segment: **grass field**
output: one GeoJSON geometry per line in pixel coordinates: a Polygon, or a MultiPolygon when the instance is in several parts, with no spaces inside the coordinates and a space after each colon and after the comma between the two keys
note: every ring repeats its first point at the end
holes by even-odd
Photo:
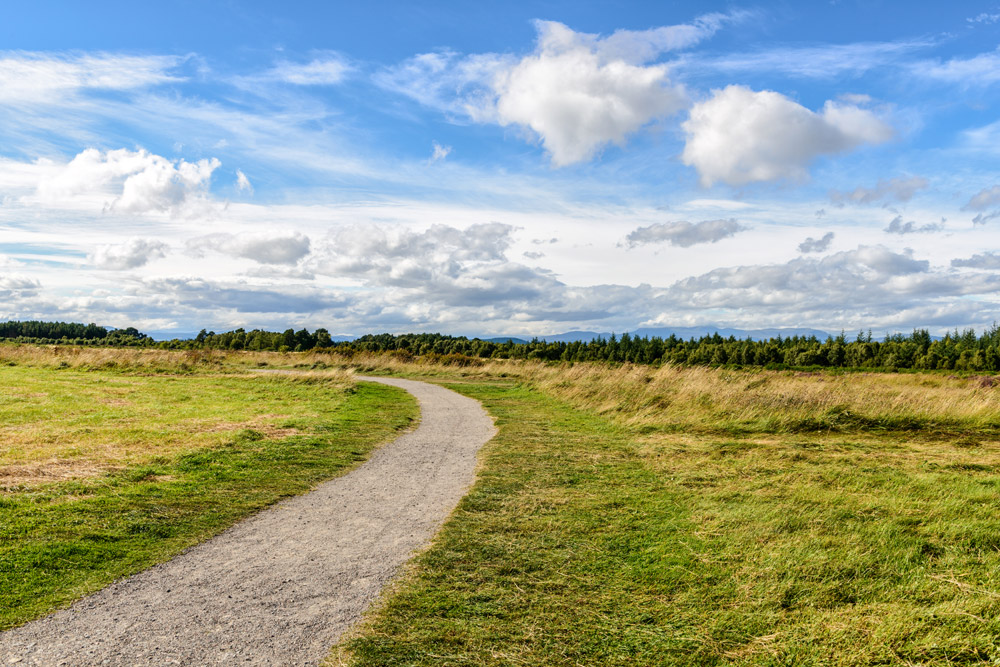
{"type": "Polygon", "coordinates": [[[83,365],[60,366],[39,353],[33,362],[0,366],[0,536],[0,629],[19,624],[127,575],[167,558],[281,498],[304,491],[363,460],[373,447],[412,423],[418,412],[414,401],[404,392],[379,385],[357,384],[345,373],[327,372],[311,377],[219,375],[214,366],[179,368],[177,359],[161,358],[157,374],[141,374],[131,370],[82,370],[83,365]]]}
{"type": "Polygon", "coordinates": [[[996,390],[980,379],[929,375],[825,376],[681,369],[576,367],[433,370],[439,381],[479,400],[498,418],[500,434],[484,451],[480,480],[437,539],[355,637],[332,654],[332,665],[870,665],[1000,664],[1000,452],[995,425],[1000,404],[996,390]]]}
{"type": "Polygon", "coordinates": [[[0,530],[41,531],[39,545],[0,552],[0,577],[36,577],[17,590],[19,610],[3,618],[6,624],[29,617],[210,532],[246,510],[218,517],[238,497],[250,497],[255,508],[359,458],[377,438],[353,446],[348,435],[371,423],[388,433],[412,416],[412,407],[387,390],[360,385],[352,394],[347,370],[403,375],[439,382],[483,402],[501,429],[481,454],[479,480],[435,540],[328,662],[339,665],[1000,665],[1000,388],[989,378],[931,374],[829,374],[697,368],[573,365],[481,361],[444,365],[391,357],[258,353],[245,354],[132,352],[116,358],[101,352],[0,348],[0,375],[22,391],[21,401],[3,405],[5,426],[22,414],[38,436],[3,454],[6,470],[22,469],[62,457],[86,464],[74,480],[27,479],[0,494],[0,530]],[[327,392],[323,405],[340,405],[327,419],[337,443],[316,470],[308,443],[322,435],[310,397],[327,392]],[[246,378],[247,368],[298,367],[316,374],[311,378],[246,378]],[[135,423],[157,424],[152,433],[100,446],[135,423]],[[275,459],[298,470],[288,487],[274,479],[275,459]],[[43,402],[68,407],[62,422],[45,424],[43,402]],[[112,555],[113,567],[94,574],[93,548],[112,555]],[[60,439],[40,435],[73,432],[76,444],[64,451],[60,439]],[[182,444],[194,433],[205,439],[190,453],[182,444]],[[235,406],[238,396],[253,396],[253,409],[235,406]],[[170,395],[169,408],[142,396],[170,395]],[[87,423],[87,410],[104,410],[102,419],[87,423]]]}

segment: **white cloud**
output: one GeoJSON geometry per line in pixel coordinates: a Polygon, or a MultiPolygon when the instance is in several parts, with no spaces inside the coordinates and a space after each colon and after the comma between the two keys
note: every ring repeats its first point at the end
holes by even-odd
{"type": "Polygon", "coordinates": [[[145,265],[151,260],[164,257],[168,248],[167,244],[160,241],[137,238],[133,238],[123,243],[99,246],[90,256],[92,263],[98,268],[110,270],[124,270],[137,268],[145,265]]]}
{"type": "Polygon", "coordinates": [[[965,321],[984,321],[995,308],[993,302],[969,303],[955,297],[966,295],[992,295],[1000,286],[1000,275],[932,271],[929,261],[914,258],[912,251],[895,252],[882,246],[860,246],[854,250],[840,252],[821,258],[800,257],[784,264],[754,265],[722,268],[679,281],[659,295],[662,307],[671,309],[675,315],[690,311],[697,313],[718,312],[744,320],[793,322],[826,327],[837,321],[853,324],[859,322],[879,323],[896,321],[905,324],[965,321]]]}
{"type": "Polygon", "coordinates": [[[962,208],[963,211],[983,211],[1000,203],[1000,184],[989,188],[984,188],[972,197],[962,208]]]}
{"type": "Polygon", "coordinates": [[[671,115],[683,107],[685,98],[681,88],[670,83],[666,65],[634,65],[666,45],[657,38],[650,38],[641,33],[616,34],[606,40],[575,32],[556,22],[538,22],[539,37],[536,52],[497,77],[494,83],[497,122],[502,126],[519,125],[531,129],[541,140],[556,167],[589,159],[606,144],[624,145],[627,136],[654,119],[671,115]]]}
{"type": "Polygon", "coordinates": [[[666,223],[655,223],[651,225],[637,228],[627,235],[626,244],[632,248],[641,245],[666,242],[674,246],[687,247],[704,243],[715,243],[749,228],[741,225],[734,219],[719,219],[693,223],[686,221],[681,221],[666,223]]]}
{"type": "Polygon", "coordinates": [[[577,32],[558,22],[536,21],[538,37],[534,53],[519,59],[499,54],[481,54],[464,57],[449,51],[420,55],[376,75],[378,85],[400,92],[427,106],[477,121],[525,128],[539,138],[556,167],[584,161],[609,144],[624,145],[628,136],[652,121],[677,113],[687,103],[682,88],[670,81],[666,64],[648,64],[665,52],[687,48],[711,36],[725,24],[746,19],[752,13],[743,11],[703,15],[690,23],[641,31],[620,30],[607,37],[577,32]]]}
{"type": "Polygon", "coordinates": [[[828,232],[819,239],[815,239],[810,237],[798,245],[798,250],[803,253],[813,253],[824,252],[828,250],[835,236],[835,232],[828,232]]]}
{"type": "Polygon", "coordinates": [[[686,70],[691,69],[719,70],[727,72],[764,72],[770,74],[778,73],[805,78],[828,79],[862,75],[871,70],[897,62],[916,51],[933,45],[932,41],[922,40],[892,42],[869,42],[801,47],[778,47],[747,53],[740,53],[715,57],[693,57],[682,60],[679,66],[686,70]]]}
{"type": "Polygon", "coordinates": [[[915,221],[910,221],[904,222],[901,215],[898,215],[891,220],[889,224],[883,231],[892,234],[904,235],[914,233],[928,233],[943,230],[943,221],[940,223],[930,223],[918,226],[915,221]]]}
{"type": "Polygon", "coordinates": [[[992,13],[982,12],[976,16],[967,18],[966,21],[971,24],[992,24],[1000,21],[1000,13],[992,13]]]}
{"type": "Polygon", "coordinates": [[[990,270],[1000,270],[1000,255],[994,252],[983,252],[964,259],[953,259],[950,266],[959,267],[972,268],[990,270]]]}
{"type": "Polygon", "coordinates": [[[110,201],[105,199],[106,208],[117,212],[130,213],[167,212],[177,215],[189,206],[204,200],[212,173],[221,163],[215,158],[189,162],[182,160],[174,161],[142,150],[134,151],[121,149],[104,152],[96,149],[86,149],[65,165],[56,165],[38,185],[37,194],[46,203],[55,204],[69,200],[111,197],[110,201]]]}
{"type": "Polygon", "coordinates": [[[243,171],[238,169],[236,172],[237,177],[236,186],[237,191],[241,192],[245,192],[252,195],[254,191],[251,183],[246,175],[243,171]]]}
{"type": "Polygon", "coordinates": [[[0,297],[7,299],[16,299],[29,297],[33,297],[41,287],[40,283],[36,280],[17,274],[0,274],[0,297]]]}
{"type": "Polygon", "coordinates": [[[773,91],[756,92],[742,86],[732,85],[714,92],[711,98],[694,106],[682,126],[688,135],[682,158],[684,163],[697,169],[704,187],[720,181],[737,186],[755,182],[783,179],[804,180],[810,163],[819,156],[847,151],[867,143],[881,143],[893,137],[893,130],[870,111],[856,106],[827,101],[821,113],[816,113],[773,91]]]}
{"type": "Polygon", "coordinates": [[[915,63],[911,66],[911,71],[916,75],[935,80],[965,86],[976,86],[989,85],[1000,81],[1000,52],[995,51],[968,58],[955,58],[945,61],[923,61],[915,63]]]}
{"type": "Polygon", "coordinates": [[[182,80],[169,72],[183,62],[182,58],[171,56],[138,56],[105,53],[85,54],[63,54],[16,52],[6,52],[0,58],[0,104],[56,101],[60,96],[84,89],[124,90],[178,81],[182,80]]]}
{"type": "Polygon", "coordinates": [[[296,85],[305,86],[334,85],[341,83],[347,74],[352,68],[343,58],[334,53],[315,58],[307,63],[297,63],[286,61],[281,62],[258,78],[296,85]]]}
{"type": "Polygon", "coordinates": [[[482,223],[462,229],[444,225],[434,225],[423,231],[406,229],[398,230],[377,226],[341,228],[332,233],[307,266],[318,274],[354,279],[369,287],[392,288],[382,291],[383,306],[404,307],[419,303],[442,304],[452,308],[483,308],[495,311],[508,311],[513,307],[543,307],[550,295],[557,295],[564,287],[547,272],[509,261],[505,254],[511,243],[512,226],[499,223],[482,223]]]}
{"type": "Polygon", "coordinates": [[[432,154],[429,161],[433,163],[445,159],[452,151],[452,146],[443,146],[435,141],[432,145],[432,154]]]}
{"type": "Polygon", "coordinates": [[[926,188],[929,184],[927,179],[915,176],[908,178],[879,179],[874,189],[861,186],[850,192],[833,190],[828,193],[832,202],[840,208],[846,203],[857,204],[869,204],[891,199],[903,202],[909,201],[918,190],[926,188]]]}
{"type": "Polygon", "coordinates": [[[236,234],[216,233],[190,240],[187,244],[188,251],[197,256],[203,256],[205,250],[209,250],[239,258],[249,259],[262,264],[282,264],[293,265],[310,253],[311,242],[309,238],[299,233],[281,235],[267,234],[236,234]]]}

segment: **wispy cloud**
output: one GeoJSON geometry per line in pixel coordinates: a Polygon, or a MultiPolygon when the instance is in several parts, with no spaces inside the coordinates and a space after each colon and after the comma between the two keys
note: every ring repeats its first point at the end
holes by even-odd
{"type": "Polygon", "coordinates": [[[926,178],[915,176],[907,178],[880,179],[874,187],[859,186],[850,192],[834,190],[830,190],[829,197],[832,203],[839,207],[849,204],[869,204],[894,200],[902,202],[909,201],[917,191],[928,187],[929,182],[926,178]]]}
{"type": "Polygon", "coordinates": [[[804,47],[798,46],[783,46],[746,53],[717,56],[699,54],[680,58],[675,66],[683,70],[716,70],[729,73],[755,73],[780,74],[804,78],[827,79],[848,76],[860,76],[870,71],[890,65],[905,63],[915,53],[935,45],[935,41],[923,40],[909,40],[894,42],[863,42],[847,44],[829,44],[804,47]]]}
{"type": "Polygon", "coordinates": [[[926,60],[913,63],[910,67],[910,71],[915,76],[966,87],[988,86],[1000,82],[1000,52],[994,51],[969,58],[953,58],[945,61],[937,60],[926,60]]]}
{"type": "Polygon", "coordinates": [[[253,82],[275,82],[299,86],[327,86],[340,84],[354,68],[350,62],[340,54],[333,52],[318,53],[308,62],[296,62],[285,60],[280,61],[271,68],[260,73],[242,77],[238,81],[242,83],[253,82]]]}
{"type": "Polygon", "coordinates": [[[0,105],[39,102],[54,102],[63,96],[87,89],[100,90],[128,90],[183,80],[173,71],[186,59],[178,56],[143,56],[109,53],[61,53],[5,52],[0,57],[0,105]]]}

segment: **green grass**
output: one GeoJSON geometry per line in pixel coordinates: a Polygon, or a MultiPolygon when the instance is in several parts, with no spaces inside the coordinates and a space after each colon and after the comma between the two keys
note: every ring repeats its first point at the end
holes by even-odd
{"type": "Polygon", "coordinates": [[[833,665],[1000,664],[1000,467],[996,463],[996,444],[884,439],[859,431],[855,434],[785,434],[766,440],[650,435],[525,387],[486,381],[449,386],[480,400],[497,419],[500,434],[484,448],[479,480],[433,543],[357,633],[330,660],[355,665],[833,665]]]}
{"type": "Polygon", "coordinates": [[[151,456],[220,445],[242,428],[267,431],[308,428],[331,406],[341,402],[350,383],[346,376],[295,378],[271,375],[160,375],[19,366],[0,368],[0,466],[41,465],[50,462],[69,467],[105,468],[139,463],[151,456]]]}
{"type": "MultiPolygon", "coordinates": [[[[156,418],[169,421],[171,396],[179,392],[193,396],[206,409],[227,412],[230,419],[254,412],[286,412],[296,400],[306,402],[285,425],[297,428],[294,436],[270,437],[248,428],[226,434],[220,445],[136,457],[124,467],[97,477],[30,485],[0,495],[0,630],[26,622],[131,573],[137,572],[217,533],[246,516],[282,498],[305,491],[366,458],[371,449],[411,423],[418,413],[415,401],[399,389],[371,384],[348,385],[288,378],[182,378],[157,395],[158,383],[147,378],[129,392],[134,401],[159,405],[156,418]]],[[[46,385],[50,400],[80,409],[68,424],[86,423],[86,410],[49,378],[46,385]]],[[[119,376],[97,374],[89,380],[114,386],[119,376]]],[[[95,417],[94,428],[104,428],[95,417]]],[[[86,385],[84,377],[73,379],[86,385]]]]}

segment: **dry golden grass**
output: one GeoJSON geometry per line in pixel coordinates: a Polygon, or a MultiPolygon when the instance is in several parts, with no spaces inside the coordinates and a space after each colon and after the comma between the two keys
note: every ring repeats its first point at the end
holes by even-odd
{"type": "Polygon", "coordinates": [[[219,367],[226,355],[213,355],[214,359],[192,373],[170,373],[189,361],[186,353],[129,350],[21,348],[3,347],[8,362],[0,365],[0,490],[47,482],[98,476],[106,472],[185,451],[223,446],[239,431],[252,430],[271,440],[310,432],[329,407],[339,402],[353,382],[350,372],[329,370],[303,376],[240,374],[219,367]],[[122,353],[116,360],[112,352],[122,353]]]}
{"type": "Polygon", "coordinates": [[[780,432],[790,430],[820,430],[840,424],[902,429],[923,427],[928,424],[959,424],[976,429],[1000,424],[1000,388],[985,386],[978,379],[914,374],[829,374],[758,370],[742,371],[666,366],[656,369],[638,366],[610,367],[578,364],[572,367],[539,367],[531,370],[532,385],[627,424],[721,430],[744,428],[752,432],[780,432]]]}
{"type": "MultiPolygon", "coordinates": [[[[468,367],[449,366],[386,355],[357,355],[338,361],[342,367],[371,372],[492,379],[503,378],[523,382],[570,403],[613,419],[617,423],[642,430],[744,435],[770,433],[861,431],[922,431],[926,434],[968,432],[970,446],[981,436],[989,439],[1000,424],[1000,384],[989,378],[937,374],[837,373],[723,369],[699,367],[625,365],[615,366],[594,363],[558,364],[513,360],[476,360],[468,367]]],[[[336,356],[322,355],[327,363],[338,363],[336,356]]]]}
{"type": "Polygon", "coordinates": [[[158,349],[86,347],[66,345],[0,344],[0,367],[19,365],[50,368],[74,368],[92,370],[116,370],[125,372],[190,373],[213,373],[270,367],[323,368],[331,362],[331,354],[327,352],[296,352],[199,350],[162,350],[158,349]]]}

